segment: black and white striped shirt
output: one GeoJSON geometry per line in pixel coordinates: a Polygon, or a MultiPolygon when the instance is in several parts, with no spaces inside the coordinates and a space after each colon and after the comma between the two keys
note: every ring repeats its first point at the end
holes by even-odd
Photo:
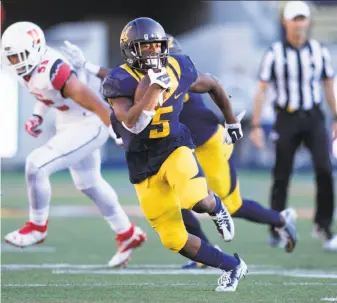
{"type": "Polygon", "coordinates": [[[287,41],[280,41],[273,43],[266,53],[261,63],[259,75],[260,80],[273,83],[275,88],[276,96],[275,105],[280,108],[291,112],[299,110],[308,110],[322,101],[322,97],[320,84],[321,80],[334,77],[334,72],[331,63],[330,55],[328,49],[315,40],[310,40],[300,49],[293,48],[287,41]]]}

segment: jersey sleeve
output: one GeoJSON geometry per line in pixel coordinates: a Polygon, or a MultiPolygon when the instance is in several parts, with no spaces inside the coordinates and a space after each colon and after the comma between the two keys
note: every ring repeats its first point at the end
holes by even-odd
{"type": "Polygon", "coordinates": [[[68,63],[67,63],[61,59],[57,59],[53,64],[50,70],[50,80],[52,84],[53,87],[57,90],[62,90],[63,88],[70,76],[73,72],[71,68],[68,63]]]}
{"type": "Polygon", "coordinates": [[[322,76],[323,79],[330,79],[335,77],[335,73],[332,65],[330,52],[329,51],[325,45],[322,45],[321,47],[323,63],[322,76]]]}
{"type": "Polygon", "coordinates": [[[121,68],[118,67],[110,72],[108,76],[104,80],[102,84],[102,94],[105,99],[114,98],[125,97],[133,99],[135,91],[138,85],[138,81],[134,79],[131,75],[121,68]]]}

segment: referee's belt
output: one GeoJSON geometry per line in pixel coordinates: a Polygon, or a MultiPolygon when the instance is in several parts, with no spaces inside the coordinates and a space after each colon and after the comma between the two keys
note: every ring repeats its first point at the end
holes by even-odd
{"type": "Polygon", "coordinates": [[[319,109],[319,104],[314,104],[314,106],[312,108],[308,109],[293,109],[293,108],[289,106],[284,108],[277,105],[275,107],[276,110],[280,112],[285,112],[291,114],[304,113],[308,113],[315,109],[319,109]]]}

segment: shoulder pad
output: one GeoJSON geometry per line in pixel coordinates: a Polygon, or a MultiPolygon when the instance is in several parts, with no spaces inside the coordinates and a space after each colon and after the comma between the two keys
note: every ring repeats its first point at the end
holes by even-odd
{"type": "Polygon", "coordinates": [[[109,74],[104,80],[102,84],[102,93],[105,98],[110,98],[127,97],[133,99],[134,94],[136,89],[138,85],[138,81],[125,70],[120,67],[116,67],[118,68],[113,69],[109,74]]]}
{"type": "Polygon", "coordinates": [[[178,53],[179,54],[174,54],[170,55],[169,60],[168,58],[169,65],[172,60],[172,57],[179,65],[182,77],[187,78],[191,81],[191,84],[197,80],[198,76],[198,72],[193,62],[190,57],[184,54],[178,53]]]}

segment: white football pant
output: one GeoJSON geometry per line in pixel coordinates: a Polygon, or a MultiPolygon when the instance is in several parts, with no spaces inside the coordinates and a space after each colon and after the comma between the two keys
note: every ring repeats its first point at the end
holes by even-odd
{"type": "Polygon", "coordinates": [[[49,177],[53,173],[64,169],[69,168],[72,178],[77,189],[79,189],[95,203],[104,217],[116,233],[122,233],[130,229],[131,223],[119,203],[116,193],[110,185],[101,177],[100,166],[101,161],[99,148],[106,142],[109,136],[108,130],[101,122],[96,119],[87,118],[88,121],[71,124],[61,130],[43,146],[32,151],[26,159],[26,181],[28,189],[28,196],[30,207],[30,221],[41,226],[45,224],[49,214],[49,206],[51,198],[51,187],[49,177]]]}

